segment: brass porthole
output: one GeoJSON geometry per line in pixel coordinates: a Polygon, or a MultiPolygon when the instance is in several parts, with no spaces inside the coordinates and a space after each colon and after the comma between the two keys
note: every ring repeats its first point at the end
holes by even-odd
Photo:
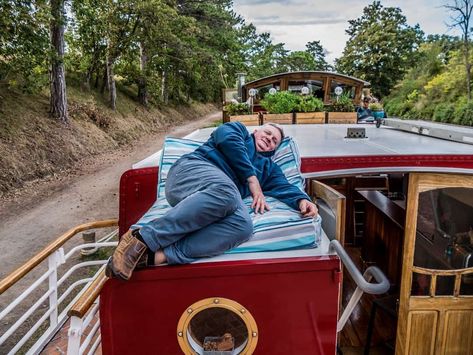
{"type": "Polygon", "coordinates": [[[216,354],[249,355],[253,353],[256,347],[259,334],[255,320],[251,314],[245,307],[234,301],[229,299],[217,297],[213,297],[198,301],[185,309],[179,320],[177,330],[177,338],[182,351],[187,355],[204,354],[216,354]],[[233,350],[221,351],[209,351],[210,340],[217,339],[213,344],[219,341],[225,341],[224,337],[231,337],[233,350]]]}

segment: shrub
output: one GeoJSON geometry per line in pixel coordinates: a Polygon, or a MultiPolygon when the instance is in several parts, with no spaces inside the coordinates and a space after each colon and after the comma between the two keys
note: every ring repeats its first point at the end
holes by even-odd
{"type": "Polygon", "coordinates": [[[455,117],[453,121],[453,123],[469,126],[473,126],[473,103],[468,103],[466,104],[461,106],[457,109],[455,113],[455,117]]]}
{"type": "Polygon", "coordinates": [[[274,113],[278,114],[285,113],[289,113],[294,111],[297,109],[299,101],[298,95],[295,94],[288,91],[280,91],[273,94],[266,94],[263,100],[261,100],[261,105],[270,113],[274,113]]]}
{"type": "Polygon", "coordinates": [[[446,103],[442,103],[438,105],[435,108],[433,115],[433,120],[437,122],[441,122],[446,123],[452,122],[454,117],[455,109],[453,104],[446,103]]]}
{"type": "Polygon", "coordinates": [[[225,106],[225,110],[230,116],[237,115],[241,115],[250,114],[250,108],[248,104],[244,103],[232,103],[234,102],[230,103],[225,106]]]}
{"type": "Polygon", "coordinates": [[[349,95],[345,94],[341,94],[337,100],[336,98],[330,108],[331,111],[336,112],[351,112],[355,111],[355,107],[352,100],[349,95]]]}
{"type": "Polygon", "coordinates": [[[314,112],[323,111],[324,107],[323,101],[313,96],[298,96],[298,104],[296,110],[299,112],[314,112]]]}

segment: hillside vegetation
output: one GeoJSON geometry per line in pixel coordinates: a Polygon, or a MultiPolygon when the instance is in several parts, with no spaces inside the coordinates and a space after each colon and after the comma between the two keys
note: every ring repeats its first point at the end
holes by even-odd
{"type": "Polygon", "coordinates": [[[115,111],[109,109],[101,95],[83,91],[69,85],[68,100],[70,117],[69,124],[64,124],[48,116],[48,108],[49,100],[47,94],[28,95],[13,91],[0,91],[0,197],[13,189],[23,186],[25,182],[50,176],[72,167],[79,161],[85,158],[112,150],[122,145],[129,144],[141,136],[161,131],[172,125],[178,124],[216,110],[215,106],[196,103],[175,108],[171,106],[162,109],[154,108],[145,108],[119,91],[118,105],[115,111]]]}
{"type": "Polygon", "coordinates": [[[459,42],[451,38],[445,37],[424,43],[419,50],[418,63],[408,71],[405,76],[385,99],[385,108],[388,114],[408,119],[425,119],[440,122],[473,126],[473,102],[468,103],[465,66],[462,53],[459,47],[459,42]]]}

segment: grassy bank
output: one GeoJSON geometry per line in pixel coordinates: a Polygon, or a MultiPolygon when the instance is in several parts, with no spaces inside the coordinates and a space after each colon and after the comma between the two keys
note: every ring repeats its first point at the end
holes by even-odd
{"type": "Polygon", "coordinates": [[[25,182],[50,176],[71,168],[82,159],[110,151],[122,145],[131,144],[143,134],[150,134],[165,130],[168,127],[209,113],[217,109],[213,105],[196,103],[186,106],[157,108],[153,107],[146,109],[135,101],[122,93],[118,93],[117,108],[115,112],[108,108],[105,100],[100,94],[68,86],[68,99],[70,122],[66,125],[60,123],[48,116],[48,94],[28,95],[12,91],[0,91],[0,197],[23,186],[25,182]]]}

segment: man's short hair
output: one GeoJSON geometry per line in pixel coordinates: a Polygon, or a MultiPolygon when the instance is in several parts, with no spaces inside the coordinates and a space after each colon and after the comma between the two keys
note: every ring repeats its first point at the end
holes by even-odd
{"type": "Polygon", "coordinates": [[[369,103],[371,101],[369,97],[364,97],[363,100],[363,102],[368,102],[369,103]]]}
{"type": "Polygon", "coordinates": [[[279,144],[281,143],[285,136],[283,128],[279,124],[270,122],[267,123],[262,126],[264,127],[265,125],[269,125],[274,127],[278,129],[280,133],[281,137],[281,142],[279,144]]]}

